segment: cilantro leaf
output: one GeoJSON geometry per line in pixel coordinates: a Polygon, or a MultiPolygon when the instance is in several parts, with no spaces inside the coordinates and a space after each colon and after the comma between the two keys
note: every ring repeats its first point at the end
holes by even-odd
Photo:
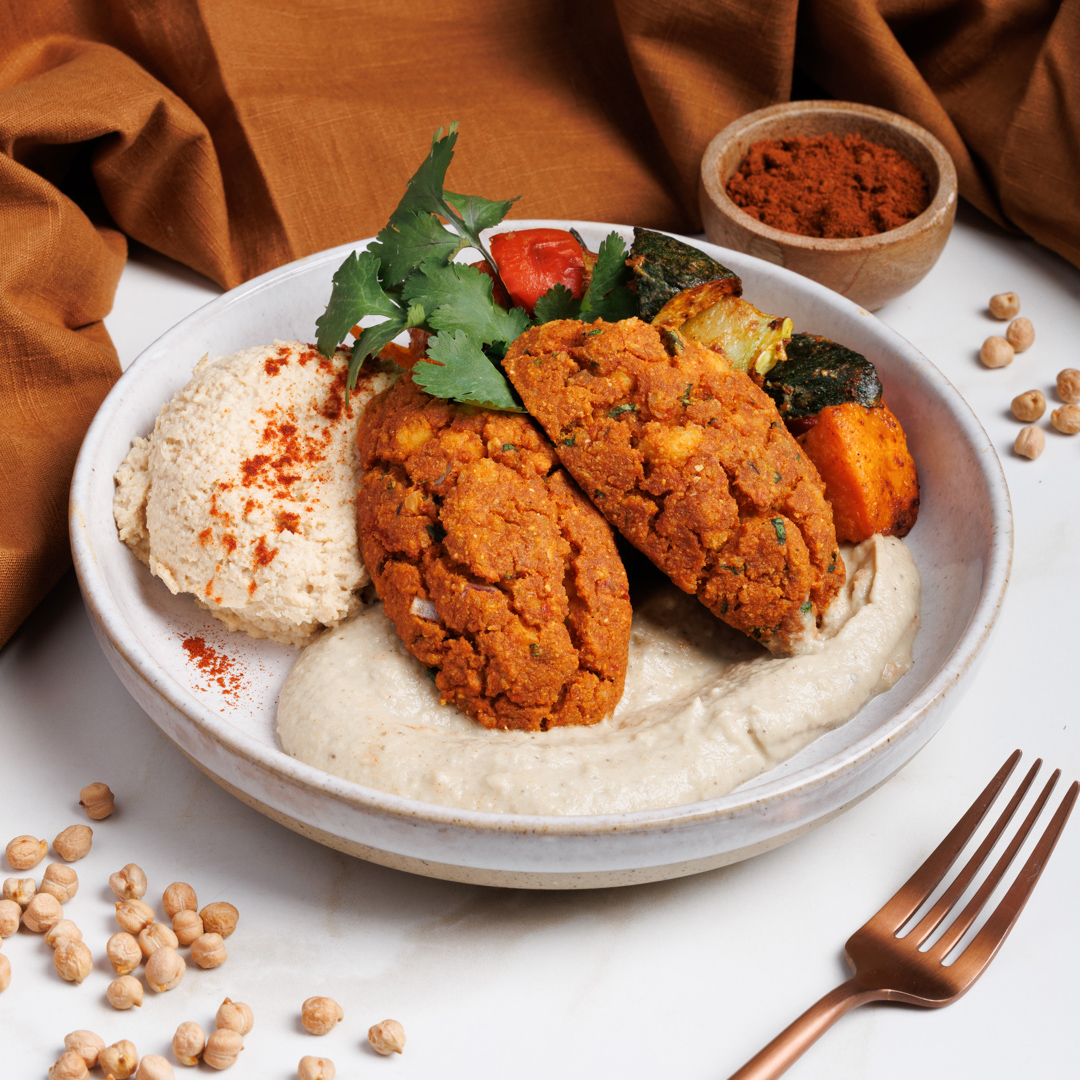
{"type": "Polygon", "coordinates": [[[406,319],[400,315],[398,317],[364,328],[354,342],[348,374],[347,388],[349,392],[355,384],[357,376],[367,357],[379,351],[406,328],[406,319]]]}
{"type": "Polygon", "coordinates": [[[420,303],[428,313],[427,320],[432,329],[452,333],[461,330],[479,344],[511,343],[528,327],[529,319],[520,307],[506,311],[492,300],[493,280],[474,267],[459,263],[440,265],[435,260],[427,260],[405,283],[402,296],[405,300],[420,303]]]}
{"type": "Polygon", "coordinates": [[[443,188],[446,172],[453,157],[457,136],[458,122],[450,123],[445,137],[441,126],[433,134],[430,153],[407,183],[406,190],[390,220],[392,225],[398,217],[408,212],[427,213],[437,211],[438,205],[443,202],[443,188]]]}
{"type": "Polygon", "coordinates": [[[534,312],[537,322],[542,323],[564,319],[581,319],[581,301],[577,300],[566,286],[561,283],[556,283],[544,295],[539,298],[534,306],[534,312]]]}
{"type": "Polygon", "coordinates": [[[445,192],[444,198],[456,211],[468,229],[478,235],[480,231],[494,227],[503,220],[514,202],[519,200],[520,196],[507,200],[493,201],[477,196],[445,192]]]}
{"type": "Polygon", "coordinates": [[[331,297],[324,314],[316,320],[318,350],[325,356],[330,357],[339,343],[344,340],[353,325],[370,315],[379,315],[391,318],[401,318],[402,308],[383,292],[378,279],[380,265],[377,257],[369,250],[360,253],[352,252],[333,275],[331,297]]]}
{"type": "Polygon", "coordinates": [[[399,286],[423,261],[433,258],[443,263],[447,262],[459,251],[469,244],[460,237],[447,230],[437,218],[428,213],[409,211],[401,214],[396,213],[387,226],[377,234],[376,242],[370,248],[381,262],[384,283],[390,286],[399,286]]]}
{"type": "Polygon", "coordinates": [[[581,302],[581,317],[588,322],[600,317],[608,321],[616,321],[636,314],[636,306],[633,295],[623,286],[631,278],[631,271],[625,264],[628,253],[624,241],[614,230],[601,243],[593,270],[590,285],[581,302]]]}
{"type": "Polygon", "coordinates": [[[503,411],[524,412],[506,378],[467,334],[458,329],[454,334],[440,333],[428,343],[428,356],[437,363],[418,361],[412,369],[412,380],[433,396],[445,398],[503,411]]]}

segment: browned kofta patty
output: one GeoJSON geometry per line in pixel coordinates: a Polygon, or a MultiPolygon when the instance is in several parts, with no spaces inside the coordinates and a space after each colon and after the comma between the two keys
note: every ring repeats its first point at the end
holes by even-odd
{"type": "Polygon", "coordinates": [[[696,595],[714,614],[778,652],[787,652],[806,631],[807,616],[818,617],[845,579],[831,514],[817,471],[784,426],[771,399],[742,372],[731,370],[722,357],[698,343],[631,318],[617,323],[557,321],[527,330],[510,348],[503,365],[524,403],[552,439],[564,465],[608,520],[681,588],[696,595]]]}
{"type": "Polygon", "coordinates": [[[627,661],[631,615],[627,578],[610,528],[561,467],[549,442],[530,417],[463,406],[426,395],[407,374],[365,409],[358,435],[363,473],[357,502],[360,549],[387,612],[408,650],[432,669],[442,696],[487,727],[541,730],[554,726],[592,724],[609,715],[622,695],[627,661]]]}

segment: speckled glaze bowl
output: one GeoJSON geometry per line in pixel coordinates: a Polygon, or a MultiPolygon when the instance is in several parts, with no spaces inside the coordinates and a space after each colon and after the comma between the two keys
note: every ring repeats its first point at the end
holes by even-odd
{"type": "Polygon", "coordinates": [[[909,289],[928,273],[943,250],[955,217],[958,187],[955,166],[941,142],[923,128],[901,116],[879,108],[850,102],[802,101],[768,107],[748,114],[727,126],[711,140],[702,158],[699,197],[705,232],[710,241],[790,269],[832,289],[872,312],[909,289]],[[846,239],[822,239],[785,232],[761,223],[736,205],[726,194],[726,185],[754,142],[793,136],[816,136],[829,133],[840,135],[853,133],[902,153],[920,168],[929,184],[931,203],[921,215],[903,226],[874,236],[846,239]]]}
{"type": "MultiPolygon", "coordinates": [[[[746,296],[765,310],[789,314],[798,330],[825,334],[869,356],[878,366],[890,406],[906,428],[922,481],[922,511],[909,541],[924,582],[923,616],[912,672],[846,724],[817,740],[793,758],[722,798],[655,811],[587,817],[525,816],[462,811],[396,797],[331,776],[283,754],[274,733],[277,695],[298,651],[229,632],[185,596],[173,597],[118,540],[112,515],[113,475],[135,437],[149,433],[160,406],[188,381],[193,364],[207,351],[223,354],[278,338],[310,339],[329,295],[332,274],[354,245],[343,246],[277,269],[218,298],[174,327],[139,357],[105,400],[83,443],[71,489],[70,527],[76,570],[98,640],[113,668],[141,707],[182,752],[236,797],[306,837],[380,864],[449,880],[524,888],[580,888],[622,885],[682,876],[732,863],[787,842],[846,809],[891,776],[936,733],[969,681],[998,613],[1008,577],[1012,545],[1011,509],[1000,464],[980,423],[950,384],[915,348],[853,303],[795,274],[754,258],[701,243],[704,250],[743,276],[746,296]],[[220,687],[195,666],[183,641],[197,637],[231,661],[230,676],[220,687]]],[[[594,248],[613,226],[557,221],[515,221],[511,227],[575,225],[594,248]]]]}

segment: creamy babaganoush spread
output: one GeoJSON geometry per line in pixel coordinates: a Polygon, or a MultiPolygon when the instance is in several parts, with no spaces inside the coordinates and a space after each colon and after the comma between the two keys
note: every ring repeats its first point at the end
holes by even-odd
{"type": "Polygon", "coordinates": [[[289,677],[279,700],[278,729],[283,749],[292,756],[335,775],[389,793],[456,808],[509,813],[593,815],[669,807],[719,796],[787,759],[818,736],[850,719],[870,698],[892,686],[911,667],[911,651],[919,620],[920,579],[910,552],[899,539],[876,536],[844,552],[848,582],[826,612],[821,633],[797,656],[776,657],[713,617],[697,600],[665,584],[635,606],[625,694],[611,718],[589,727],[558,727],[546,732],[490,730],[439,701],[439,693],[421,665],[409,655],[377,602],[368,606],[306,648],[289,677]]]}

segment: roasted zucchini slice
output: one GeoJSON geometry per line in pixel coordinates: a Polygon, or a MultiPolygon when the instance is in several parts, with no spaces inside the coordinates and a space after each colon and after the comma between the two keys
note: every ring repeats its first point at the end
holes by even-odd
{"type": "Polygon", "coordinates": [[[873,364],[860,354],[818,335],[798,334],[791,337],[786,346],[786,360],[767,373],[761,386],[774,400],[781,415],[786,421],[816,416],[823,408],[854,402],[870,409],[882,404],[882,386],[873,364]]]}
{"type": "Polygon", "coordinates": [[[792,334],[792,319],[766,314],[738,296],[727,295],[721,298],[689,319],[679,328],[684,336],[697,340],[725,356],[733,368],[753,374],[766,375],[785,355],[785,341],[792,334]]]}
{"type": "Polygon", "coordinates": [[[732,279],[735,284],[733,295],[741,295],[741,281],[734,273],[696,248],[661,233],[635,227],[633,244],[628,262],[633,271],[637,289],[638,313],[642,321],[651,322],[666,303],[683,290],[719,279],[732,279]]]}

